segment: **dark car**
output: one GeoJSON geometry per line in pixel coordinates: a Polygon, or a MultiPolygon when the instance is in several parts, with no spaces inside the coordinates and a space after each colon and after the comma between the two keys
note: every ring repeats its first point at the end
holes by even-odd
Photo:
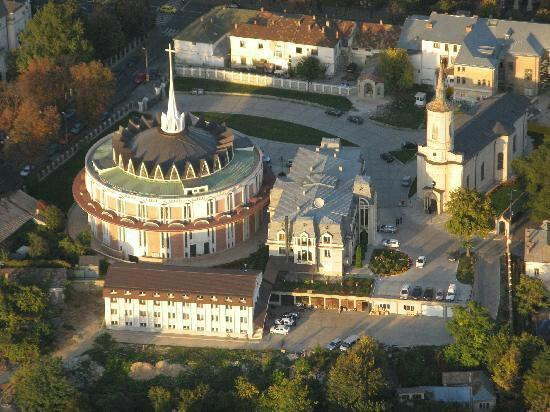
{"type": "Polygon", "coordinates": [[[344,112],[342,110],[336,109],[332,108],[334,109],[329,109],[326,111],[325,112],[326,114],[331,116],[340,117],[342,116],[344,112]]]}
{"type": "Polygon", "coordinates": [[[138,63],[140,59],[138,56],[133,56],[129,58],[127,62],[127,67],[131,67],[138,63]]]}
{"type": "Polygon", "coordinates": [[[382,153],[379,157],[387,163],[390,163],[394,161],[394,160],[393,156],[389,153],[385,152],[387,153],[382,153]]]}
{"type": "Polygon", "coordinates": [[[403,150],[411,150],[417,151],[418,149],[418,145],[412,142],[406,141],[408,142],[403,143],[401,147],[402,147],[403,150]]]}
{"type": "Polygon", "coordinates": [[[77,135],[83,130],[85,126],[83,123],[78,122],[73,125],[73,126],[70,130],[72,134],[77,135]]]}
{"type": "Polygon", "coordinates": [[[422,296],[422,288],[419,286],[415,286],[412,291],[410,295],[411,298],[417,300],[421,298],[422,296]]]}
{"type": "Polygon", "coordinates": [[[430,287],[429,287],[424,290],[423,297],[424,300],[430,301],[434,299],[434,289],[430,287]]]}
{"type": "Polygon", "coordinates": [[[134,84],[139,85],[146,81],[146,74],[142,72],[140,72],[135,75],[133,80],[134,82],[134,84]]]}
{"type": "Polygon", "coordinates": [[[348,116],[347,120],[353,123],[358,124],[358,125],[363,124],[364,121],[362,117],[354,115],[349,115],[351,116],[348,116]]]}

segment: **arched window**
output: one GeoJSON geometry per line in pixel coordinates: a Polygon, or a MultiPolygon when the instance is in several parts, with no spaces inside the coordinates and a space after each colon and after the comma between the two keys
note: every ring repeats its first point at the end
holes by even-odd
{"type": "Polygon", "coordinates": [[[183,205],[183,219],[186,220],[191,220],[192,216],[191,209],[191,204],[187,203],[183,205]]]}
{"type": "Polygon", "coordinates": [[[234,206],[234,195],[232,192],[228,194],[226,198],[227,211],[229,211],[233,210],[234,206]]]}
{"type": "Polygon", "coordinates": [[[502,170],[503,168],[503,153],[501,152],[497,154],[497,170],[502,170]]]}
{"type": "Polygon", "coordinates": [[[170,217],[170,208],[166,205],[162,205],[160,208],[160,212],[161,220],[162,222],[166,222],[169,221],[170,217]]]}
{"type": "Polygon", "coordinates": [[[303,246],[307,246],[309,242],[309,237],[307,233],[302,233],[300,237],[299,244],[303,246]]]}
{"type": "Polygon", "coordinates": [[[215,212],[215,204],[214,199],[208,199],[207,202],[207,216],[213,216],[215,212]]]}

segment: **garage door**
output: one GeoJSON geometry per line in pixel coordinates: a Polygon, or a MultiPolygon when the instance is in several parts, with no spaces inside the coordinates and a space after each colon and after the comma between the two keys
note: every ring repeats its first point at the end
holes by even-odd
{"type": "Polygon", "coordinates": [[[426,316],[430,316],[443,317],[444,315],[444,310],[443,306],[439,305],[423,305],[422,308],[422,315],[426,316]]]}

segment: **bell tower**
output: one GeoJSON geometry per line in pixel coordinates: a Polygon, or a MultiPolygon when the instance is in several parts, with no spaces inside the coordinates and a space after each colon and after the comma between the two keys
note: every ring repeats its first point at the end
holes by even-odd
{"type": "Polygon", "coordinates": [[[454,147],[454,116],[452,108],[448,104],[445,94],[444,75],[444,66],[441,64],[439,68],[438,80],[437,81],[435,98],[427,104],[427,148],[435,150],[439,150],[447,152],[452,152],[454,147]]]}

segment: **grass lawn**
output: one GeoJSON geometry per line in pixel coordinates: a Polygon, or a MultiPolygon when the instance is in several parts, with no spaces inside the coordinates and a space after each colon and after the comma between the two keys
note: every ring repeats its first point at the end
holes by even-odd
{"type": "Polygon", "coordinates": [[[352,104],[350,100],[343,96],[329,95],[317,93],[310,93],[306,92],[259,86],[241,84],[215,80],[194,78],[185,78],[177,77],[175,81],[176,90],[183,91],[190,91],[194,88],[201,88],[207,91],[215,92],[236,93],[265,95],[306,101],[347,111],[352,108],[352,104]]]}
{"type": "Polygon", "coordinates": [[[513,191],[512,198],[513,201],[517,199],[521,194],[524,190],[518,181],[510,184],[504,184],[491,193],[490,196],[491,202],[497,216],[499,216],[509,207],[510,201],[510,192],[513,191]]]}
{"type": "MultiPolygon", "coordinates": [[[[336,137],[320,130],[297,124],[284,121],[261,117],[237,114],[206,112],[194,112],[195,115],[204,117],[207,121],[225,122],[227,126],[237,130],[248,135],[281,142],[309,145],[319,145],[323,137],[336,137]]],[[[356,146],[356,145],[341,138],[342,146],[356,146]]]]}
{"type": "Polygon", "coordinates": [[[264,245],[259,248],[256,252],[252,253],[249,257],[241,259],[231,262],[217,266],[221,268],[236,269],[243,269],[246,263],[246,268],[260,270],[264,271],[269,257],[269,251],[268,247],[264,245]]]}
{"type": "Polygon", "coordinates": [[[546,140],[550,139],[550,127],[546,127],[529,121],[528,126],[528,135],[532,137],[534,148],[538,147],[546,138],[546,140]]]}
{"type": "Polygon", "coordinates": [[[416,107],[414,104],[405,106],[391,105],[389,109],[385,114],[377,116],[377,115],[372,116],[370,119],[393,126],[413,129],[417,129],[424,123],[426,116],[426,112],[425,108],[416,107]]]}
{"type": "Polygon", "coordinates": [[[398,160],[404,164],[409,162],[411,160],[416,156],[416,150],[412,150],[403,149],[399,150],[393,151],[388,152],[398,160]]]}
{"type": "Polygon", "coordinates": [[[462,283],[465,284],[473,285],[474,281],[474,266],[475,258],[473,255],[469,258],[465,255],[460,256],[458,264],[457,273],[457,280],[462,283]]]}
{"type": "Polygon", "coordinates": [[[36,180],[32,182],[28,185],[30,195],[38,199],[57,206],[66,213],[74,202],[72,194],[72,184],[74,179],[78,173],[84,166],[84,162],[87,151],[98,139],[113,131],[121,125],[126,126],[129,118],[138,114],[137,112],[132,112],[105,131],[101,136],[84,147],[79,151],[69,160],[52,173],[44,180],[40,182],[36,180]]]}

